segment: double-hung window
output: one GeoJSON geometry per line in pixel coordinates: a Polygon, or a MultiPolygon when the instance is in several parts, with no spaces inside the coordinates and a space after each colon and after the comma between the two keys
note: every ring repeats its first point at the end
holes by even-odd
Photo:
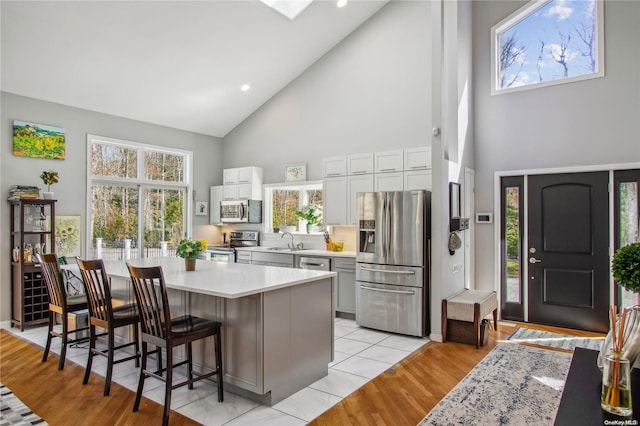
{"type": "Polygon", "coordinates": [[[95,256],[98,249],[103,259],[116,259],[146,257],[168,254],[178,241],[186,235],[190,235],[191,225],[188,219],[190,206],[187,194],[191,193],[191,174],[192,152],[89,135],[87,139],[88,167],[88,239],[89,254],[95,256]]]}

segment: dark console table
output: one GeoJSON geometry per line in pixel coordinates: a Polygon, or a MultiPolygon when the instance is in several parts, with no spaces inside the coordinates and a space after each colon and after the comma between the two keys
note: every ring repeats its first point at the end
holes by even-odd
{"type": "Polygon", "coordinates": [[[610,424],[618,424],[639,425],[640,415],[640,369],[631,369],[631,383],[633,415],[629,417],[621,417],[613,415],[601,409],[600,403],[602,380],[602,374],[597,365],[598,351],[581,348],[575,348],[555,421],[556,426],[575,425],[596,425],[601,426],[605,424],[605,419],[610,424]],[[619,420],[623,423],[611,423],[610,420],[619,420]]]}

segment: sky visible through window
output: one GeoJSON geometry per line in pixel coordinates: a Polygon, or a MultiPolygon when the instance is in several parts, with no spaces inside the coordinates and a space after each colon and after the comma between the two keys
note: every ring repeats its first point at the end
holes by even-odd
{"type": "Polygon", "coordinates": [[[592,74],[598,72],[598,48],[596,2],[592,0],[554,0],[527,15],[517,23],[510,22],[496,31],[498,60],[497,89],[504,89],[540,83],[592,74]]]}

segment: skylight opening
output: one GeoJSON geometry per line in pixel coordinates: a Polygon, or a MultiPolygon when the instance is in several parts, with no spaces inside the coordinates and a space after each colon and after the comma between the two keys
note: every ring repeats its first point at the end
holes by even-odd
{"type": "Polygon", "coordinates": [[[268,6],[277,11],[291,20],[295,19],[313,0],[259,0],[263,3],[268,6]]]}

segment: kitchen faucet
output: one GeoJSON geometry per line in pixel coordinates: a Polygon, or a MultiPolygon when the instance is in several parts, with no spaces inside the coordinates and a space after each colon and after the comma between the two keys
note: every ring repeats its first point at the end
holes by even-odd
{"type": "Polygon", "coordinates": [[[289,234],[291,237],[291,245],[288,244],[288,247],[292,249],[296,248],[295,247],[294,242],[294,237],[292,233],[290,232],[285,232],[281,235],[281,239],[283,239],[285,235],[289,234]]]}

